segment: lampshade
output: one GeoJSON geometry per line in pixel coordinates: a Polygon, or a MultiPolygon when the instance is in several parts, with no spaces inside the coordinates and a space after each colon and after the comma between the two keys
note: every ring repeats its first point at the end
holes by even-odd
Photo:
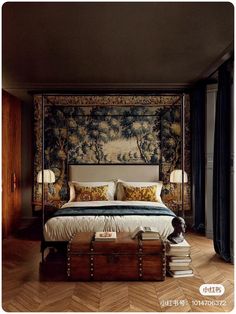
{"type": "Polygon", "coordinates": [[[54,183],[55,181],[55,175],[53,171],[49,169],[45,169],[44,172],[42,170],[40,171],[39,172],[37,176],[37,181],[38,183],[42,183],[42,181],[45,183],[54,183]],[[42,175],[43,173],[43,178],[42,179],[42,175]]]}
{"type": "MultiPolygon", "coordinates": [[[[175,169],[177,170],[173,170],[170,175],[170,182],[173,183],[182,183],[182,170],[180,169],[175,169]]],[[[187,173],[184,170],[184,183],[187,183],[188,181],[187,173]]]]}

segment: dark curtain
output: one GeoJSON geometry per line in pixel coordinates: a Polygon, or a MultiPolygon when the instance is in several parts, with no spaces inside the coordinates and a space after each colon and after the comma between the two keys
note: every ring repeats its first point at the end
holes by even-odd
{"type": "Polygon", "coordinates": [[[205,232],[205,113],[206,91],[206,85],[202,83],[195,86],[195,87],[190,94],[191,118],[192,145],[192,205],[194,216],[194,222],[193,227],[195,231],[201,232],[205,232]]]}
{"type": "Polygon", "coordinates": [[[214,247],[216,252],[226,261],[230,261],[230,132],[231,134],[230,126],[231,88],[231,77],[230,73],[229,62],[225,62],[219,69],[218,76],[218,89],[216,105],[215,126],[214,149],[213,180],[213,227],[214,247]]]}

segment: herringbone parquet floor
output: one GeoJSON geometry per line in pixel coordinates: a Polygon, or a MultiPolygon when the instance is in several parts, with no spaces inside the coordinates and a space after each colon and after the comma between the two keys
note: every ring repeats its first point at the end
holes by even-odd
{"type": "Polygon", "coordinates": [[[59,312],[93,312],[97,311],[110,312],[186,312],[190,311],[197,312],[220,312],[233,310],[233,265],[225,263],[214,253],[212,241],[201,236],[190,234],[186,237],[192,246],[192,266],[196,277],[176,279],[168,277],[164,282],[91,282],[85,283],[77,282],[57,281],[42,279],[39,274],[39,265],[40,261],[39,246],[39,241],[32,241],[13,238],[9,239],[3,241],[3,289],[2,298],[4,311],[23,312],[31,311],[48,312],[54,311],[59,312]],[[199,292],[199,286],[204,283],[220,283],[224,285],[225,289],[225,294],[220,297],[202,297],[199,292]]]}

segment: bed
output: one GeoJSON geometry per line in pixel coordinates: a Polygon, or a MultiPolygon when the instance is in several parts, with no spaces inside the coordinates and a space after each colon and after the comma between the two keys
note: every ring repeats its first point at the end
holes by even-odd
{"type": "MultiPolygon", "coordinates": [[[[148,226],[157,228],[164,240],[173,230],[171,222],[175,214],[168,208],[165,205],[160,198],[158,202],[129,200],[129,201],[120,200],[92,201],[70,201],[65,204],[44,225],[44,239],[42,243],[42,251],[48,246],[62,243],[66,244],[76,232],[99,231],[103,231],[132,232],[137,226],[148,226]]],[[[159,178],[159,167],[155,165],[69,165],[68,172],[69,180],[73,182],[79,181],[86,182],[92,181],[94,182],[116,180],[121,179],[126,182],[154,182],[158,182],[159,178]]]]}

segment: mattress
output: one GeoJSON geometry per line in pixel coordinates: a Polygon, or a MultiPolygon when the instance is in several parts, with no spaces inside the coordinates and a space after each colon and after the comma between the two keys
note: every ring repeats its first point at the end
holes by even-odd
{"type": "Polygon", "coordinates": [[[168,208],[162,203],[138,201],[92,201],[88,202],[69,202],[63,205],[64,213],[68,210],[73,211],[73,208],[77,210],[88,207],[89,209],[94,208],[95,213],[101,208],[119,207],[119,215],[89,215],[73,215],[57,216],[53,217],[47,221],[44,227],[44,237],[45,241],[69,241],[74,234],[78,232],[114,231],[119,232],[132,232],[139,226],[154,227],[158,229],[161,236],[165,239],[174,230],[171,223],[174,213],[169,210],[170,214],[162,215],[153,215],[150,213],[147,215],[135,214],[135,212],[129,215],[122,213],[122,209],[126,210],[134,207],[140,210],[145,207],[151,210],[157,207],[164,210],[168,208]]]}

